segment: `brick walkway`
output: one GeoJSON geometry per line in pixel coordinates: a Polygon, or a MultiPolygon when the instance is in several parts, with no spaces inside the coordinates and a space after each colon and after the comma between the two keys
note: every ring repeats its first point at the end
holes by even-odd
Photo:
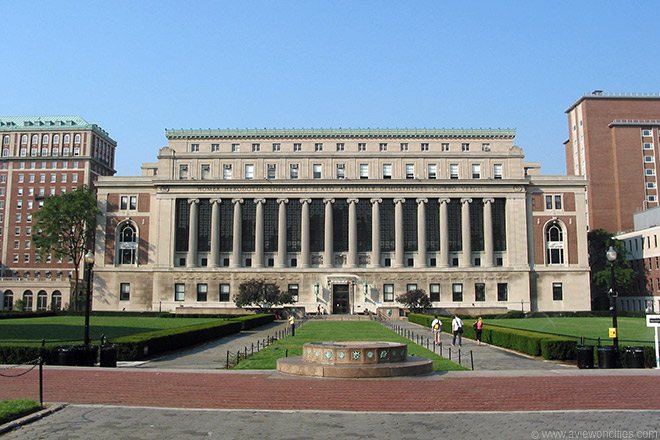
{"type": "MultiPolygon", "coordinates": [[[[311,410],[376,411],[516,411],[592,409],[660,409],[660,372],[653,370],[617,370],[610,373],[605,370],[559,370],[509,374],[468,372],[436,373],[421,377],[389,379],[334,379],[290,377],[276,372],[247,371],[243,372],[198,370],[188,371],[53,367],[44,367],[44,402],[190,408],[311,410]]],[[[0,399],[38,398],[38,374],[36,370],[17,378],[0,378],[0,399]]]]}

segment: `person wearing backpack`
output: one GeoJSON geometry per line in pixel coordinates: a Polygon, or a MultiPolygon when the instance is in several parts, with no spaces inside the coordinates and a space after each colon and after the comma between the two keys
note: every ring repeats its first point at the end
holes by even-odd
{"type": "Polygon", "coordinates": [[[431,326],[434,337],[434,339],[435,343],[440,344],[441,344],[442,323],[438,316],[436,315],[434,320],[432,321],[431,326]]]}
{"type": "Polygon", "coordinates": [[[452,321],[452,334],[453,332],[452,346],[455,346],[456,338],[458,336],[459,347],[462,346],[463,321],[459,318],[457,314],[455,312],[454,318],[452,321]]]}

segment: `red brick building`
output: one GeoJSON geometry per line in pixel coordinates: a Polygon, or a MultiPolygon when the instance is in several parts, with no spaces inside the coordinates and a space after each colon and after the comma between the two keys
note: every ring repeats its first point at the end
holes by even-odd
{"type": "Polygon", "coordinates": [[[567,174],[585,177],[589,181],[587,197],[587,223],[590,229],[601,228],[613,233],[633,229],[633,213],[658,206],[657,172],[658,168],[660,115],[660,94],[606,94],[599,90],[583,96],[567,109],[569,128],[569,139],[565,142],[567,174]]]}

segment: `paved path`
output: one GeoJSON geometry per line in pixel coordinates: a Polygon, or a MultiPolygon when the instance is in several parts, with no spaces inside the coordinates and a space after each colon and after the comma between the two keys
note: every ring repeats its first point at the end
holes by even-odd
{"type": "Polygon", "coordinates": [[[170,439],[357,439],[476,439],[486,438],[527,439],[564,438],[658,438],[658,423],[660,412],[654,411],[555,412],[485,413],[363,413],[300,411],[233,411],[84,406],[69,406],[45,418],[4,435],[6,440],[125,439],[155,440],[170,439]],[[593,437],[576,437],[586,432],[593,437]]]}

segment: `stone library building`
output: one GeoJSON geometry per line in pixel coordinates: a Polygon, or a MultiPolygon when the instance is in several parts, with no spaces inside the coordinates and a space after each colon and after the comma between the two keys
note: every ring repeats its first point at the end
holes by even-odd
{"type": "Polygon", "coordinates": [[[93,309],[97,310],[172,311],[179,313],[221,313],[236,310],[233,300],[243,282],[257,278],[291,292],[295,302],[287,306],[313,313],[320,309],[330,314],[352,314],[383,310],[396,313],[398,296],[414,288],[427,291],[435,309],[487,312],[509,310],[590,310],[590,298],[585,213],[586,181],[581,176],[542,176],[538,163],[526,163],[522,149],[514,145],[514,129],[219,129],[215,130],[166,130],[168,145],[159,150],[156,162],[142,164],[140,176],[100,176],[96,182],[100,211],[95,253],[93,309]]]}

